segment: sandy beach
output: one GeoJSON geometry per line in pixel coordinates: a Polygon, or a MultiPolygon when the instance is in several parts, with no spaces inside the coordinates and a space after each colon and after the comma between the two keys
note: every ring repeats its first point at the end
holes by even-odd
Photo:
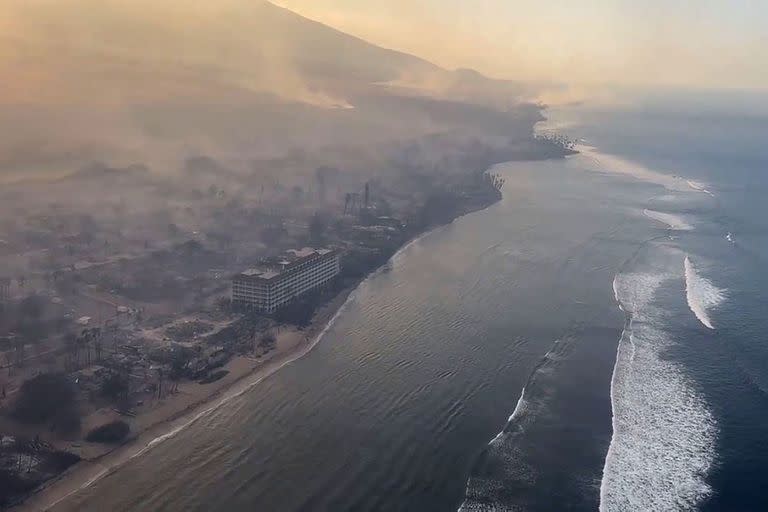
{"type": "MultiPolygon", "coordinates": [[[[301,330],[291,326],[282,327],[277,334],[277,349],[261,358],[242,356],[234,358],[223,368],[230,372],[218,381],[204,385],[193,382],[184,382],[171,397],[158,401],[151,409],[138,414],[133,423],[134,434],[126,441],[118,446],[92,445],[86,443],[72,448],[83,460],[59,476],[40,487],[22,503],[10,509],[21,511],[39,511],[50,510],[67,497],[117,470],[130,460],[141,455],[229,401],[247,391],[283,367],[307,354],[320,340],[323,334],[331,325],[357,286],[351,286],[343,290],[332,300],[317,311],[309,327],[301,330]]],[[[102,421],[111,419],[112,412],[100,411],[102,421]]],[[[98,420],[90,417],[89,422],[98,420]]]]}

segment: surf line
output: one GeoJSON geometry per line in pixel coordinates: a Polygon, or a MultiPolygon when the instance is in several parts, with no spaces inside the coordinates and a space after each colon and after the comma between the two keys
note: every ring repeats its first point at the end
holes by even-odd
{"type": "Polygon", "coordinates": [[[670,239],[668,235],[658,235],[639,242],[636,248],[619,267],[614,277],[612,284],[615,301],[619,309],[624,315],[624,324],[622,332],[617,343],[616,354],[616,359],[611,379],[610,390],[612,435],[606,455],[600,484],[599,501],[598,507],[601,512],[605,511],[608,492],[608,483],[606,479],[606,469],[617,448],[617,441],[618,419],[616,409],[617,397],[616,390],[618,378],[620,380],[619,369],[622,343],[626,340],[630,350],[630,361],[634,360],[636,348],[631,333],[634,310],[622,301],[618,289],[618,281],[621,275],[625,274],[630,265],[634,263],[640,253],[647,245],[657,241],[670,239]]]}
{"type": "Polygon", "coordinates": [[[446,229],[449,224],[445,224],[421,233],[413,238],[395,252],[386,263],[380,266],[359,282],[354,290],[349,293],[344,302],[305,348],[297,352],[278,365],[270,369],[241,388],[234,387],[203,409],[188,416],[182,416],[171,430],[148,441],[142,446],[136,446],[124,456],[98,470],[93,476],[77,487],[68,491],[43,507],[45,510],[49,510],[78,493],[92,486],[104,478],[110,476],[118,471],[128,463],[153,449],[234,400],[246,394],[285,367],[292,364],[310,354],[321,342],[350,304],[357,300],[359,292],[370,280],[384,272],[388,265],[396,263],[400,256],[425,239],[442,229],[446,229]]]}
{"type": "Polygon", "coordinates": [[[690,256],[686,255],[684,262],[684,268],[686,288],[686,297],[688,305],[690,309],[701,323],[710,330],[714,330],[715,328],[710,317],[710,310],[719,305],[725,300],[725,291],[717,287],[708,280],[700,275],[691,260],[690,256]]]}

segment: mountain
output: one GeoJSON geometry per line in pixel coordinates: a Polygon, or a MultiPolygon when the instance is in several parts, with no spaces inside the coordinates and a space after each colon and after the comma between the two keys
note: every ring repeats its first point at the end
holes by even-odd
{"type": "Polygon", "coordinates": [[[168,168],[196,153],[243,159],[278,155],[298,147],[304,150],[336,144],[366,144],[464,128],[497,134],[529,129],[539,110],[521,104],[520,98],[530,91],[516,82],[492,80],[472,70],[448,71],[418,57],[376,46],[267,2],[236,0],[169,2],[102,0],[37,1],[5,0],[6,15],[0,23],[0,71],[4,80],[0,104],[4,112],[0,129],[10,135],[0,142],[0,171],[17,173],[75,167],[98,159],[119,166],[140,162],[168,168]]]}
{"type": "Polygon", "coordinates": [[[246,27],[257,31],[261,40],[267,34],[270,47],[283,49],[302,74],[308,78],[324,78],[359,81],[365,83],[377,83],[395,81],[407,75],[426,76],[444,73],[441,68],[421,58],[376,46],[365,41],[304,17],[268,2],[244,6],[242,14],[246,27]]]}

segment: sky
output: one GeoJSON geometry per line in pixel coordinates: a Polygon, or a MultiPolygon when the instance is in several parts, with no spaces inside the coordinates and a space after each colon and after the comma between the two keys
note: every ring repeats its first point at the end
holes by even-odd
{"type": "Polygon", "coordinates": [[[761,0],[539,0],[276,0],[278,4],[383,46],[416,54],[448,68],[471,67],[502,78],[567,82],[571,83],[763,89],[768,87],[768,2],[761,0]]]}
{"type": "MultiPolygon", "coordinates": [[[[578,84],[668,85],[690,87],[768,89],[768,0],[314,0],[273,0],[275,3],[379,45],[415,54],[448,68],[473,68],[498,78],[578,84]]],[[[148,59],[156,58],[156,53],[180,54],[192,40],[201,55],[217,44],[217,34],[236,35],[248,46],[248,32],[217,24],[217,11],[247,8],[262,0],[109,0],[103,4],[89,0],[2,0],[0,11],[0,75],[12,71],[17,74],[19,64],[29,67],[28,51],[40,39],[57,46],[59,37],[93,48],[127,40],[148,59]],[[167,48],[167,44],[144,37],[155,33],[177,34],[185,47],[167,48]],[[127,20],[140,20],[146,27],[139,36],[127,20]],[[14,51],[18,40],[24,41],[24,52],[14,51]],[[8,51],[17,68],[9,66],[8,51]]],[[[41,58],[57,60],[51,52],[41,58]]],[[[40,79],[32,73],[26,81],[40,79]]]]}
{"type": "MultiPolygon", "coordinates": [[[[0,170],[61,166],[62,161],[99,158],[107,147],[112,160],[133,161],[163,137],[171,142],[162,147],[162,159],[174,158],[183,151],[214,152],[234,134],[251,133],[250,117],[242,105],[260,105],[264,96],[328,109],[347,104],[343,93],[307,80],[307,68],[327,80],[328,76],[317,70],[330,69],[345,59],[336,59],[337,46],[320,44],[322,30],[255,0],[0,0],[0,170]],[[312,66],[299,67],[301,59],[312,61],[312,66]],[[203,123],[216,129],[196,130],[203,123]],[[215,141],[207,132],[220,134],[215,141]]],[[[744,89],[768,90],[768,0],[273,0],[277,4],[378,45],[410,53],[449,69],[472,68],[496,78],[542,83],[542,87],[521,87],[547,104],[580,100],[625,101],[626,90],[615,86],[679,86],[687,95],[690,88],[735,89],[744,97],[744,89]]],[[[389,79],[401,86],[429,88],[436,94],[444,93],[446,74],[401,69],[402,76],[389,79]]],[[[351,45],[346,69],[387,67],[387,61],[365,61],[364,45],[351,45]]]]}

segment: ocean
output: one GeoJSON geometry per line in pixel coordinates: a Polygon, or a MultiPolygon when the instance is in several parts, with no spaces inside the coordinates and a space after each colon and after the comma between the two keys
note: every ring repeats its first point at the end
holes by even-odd
{"type": "Polygon", "coordinates": [[[627,313],[627,326],[621,341],[613,383],[614,431],[601,488],[601,510],[762,510],[768,502],[766,466],[768,451],[765,434],[768,430],[768,351],[766,347],[767,308],[765,262],[768,255],[768,221],[763,198],[768,188],[768,97],[743,93],[701,93],[697,95],[645,95],[633,109],[592,111],[582,118],[579,137],[644,169],[672,176],[674,181],[647,179],[664,185],[662,193],[650,197],[644,213],[670,226],[669,238],[646,242],[615,278],[616,299],[627,313]]]}
{"type": "Polygon", "coordinates": [[[554,129],[579,141],[581,153],[563,160],[506,163],[493,168],[507,179],[501,202],[430,232],[407,246],[355,291],[312,352],[178,431],[58,504],[53,510],[185,510],[364,511],[761,510],[768,501],[768,392],[767,299],[768,215],[763,197],[768,188],[768,115],[761,98],[728,102],[728,95],[695,100],[683,95],[646,95],[629,106],[592,107],[585,105],[553,110],[543,130],[554,129]]]}

